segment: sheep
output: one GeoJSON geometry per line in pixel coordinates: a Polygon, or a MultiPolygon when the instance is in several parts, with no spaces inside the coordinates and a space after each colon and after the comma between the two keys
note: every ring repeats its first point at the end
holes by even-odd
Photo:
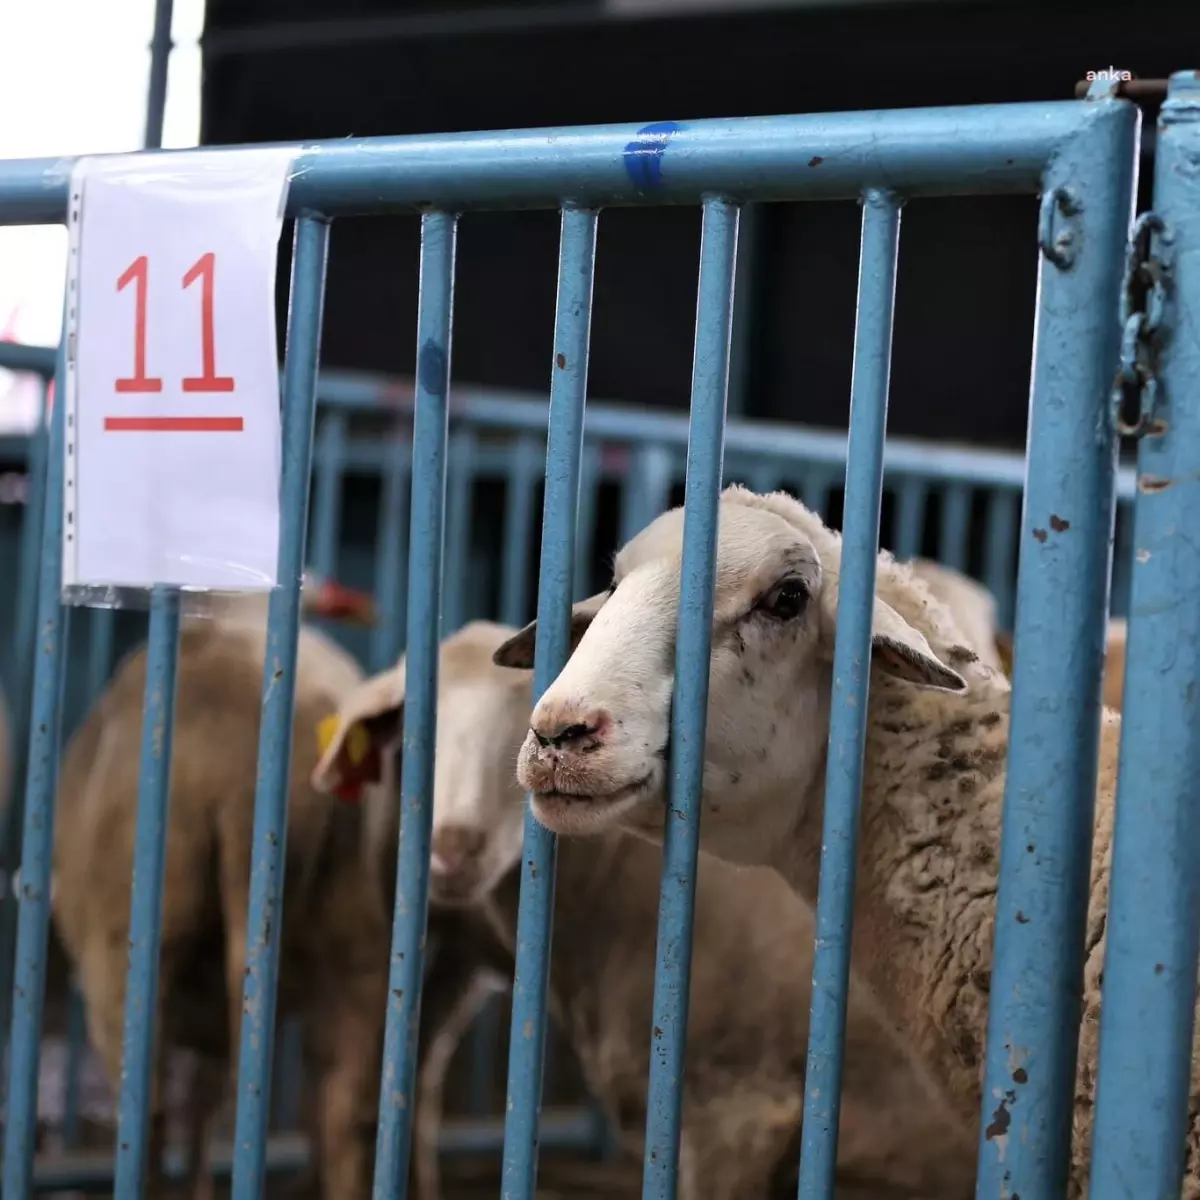
{"type": "MultiPolygon", "coordinates": [[[[1006,677],[976,661],[947,611],[906,568],[884,552],[878,558],[863,785],[854,962],[946,1117],[973,1133],[980,1111],[1011,689],[1006,677]]],[[[811,904],[816,894],[841,538],[788,494],[758,495],[735,486],[721,495],[709,703],[702,795],[701,844],[710,852],[742,864],[771,865],[811,904]]],[[[676,608],[680,591],[682,512],[678,508],[659,517],[617,553],[610,590],[574,607],[571,657],[534,710],[518,759],[518,782],[531,792],[536,819],[562,834],[584,835],[618,827],[661,841],[676,608]]],[[[1120,716],[1106,707],[1099,714],[1099,756],[1069,1194],[1087,1194],[1120,716]]],[[[1192,1052],[1184,1197],[1200,1198],[1200,1062],[1192,1052]]],[[[496,652],[497,663],[523,669],[531,663],[536,627],[533,623],[496,652]]]]}
{"type": "Polygon", "coordinates": [[[963,635],[965,643],[977,653],[981,662],[997,670],[1002,669],[997,620],[997,606],[995,597],[982,583],[954,569],[930,560],[918,558],[911,561],[913,574],[924,581],[930,593],[950,611],[963,635]]]}
{"type": "MultiPolygon", "coordinates": [[[[698,868],[680,1194],[686,1200],[734,1200],[741,1197],[793,1196],[802,1105],[814,931],[812,912],[772,870],[741,869],[703,855],[698,868]]],[[[550,1005],[569,1033],[590,1090],[622,1133],[625,1148],[637,1153],[645,1124],[661,855],[648,843],[616,830],[594,842],[564,841],[558,851],[550,1005]]],[[[479,620],[442,642],[439,655],[430,891],[431,905],[483,908],[507,952],[514,956],[525,806],[513,767],[530,720],[532,676],[495,665],[491,658],[518,630],[479,620]]],[[[878,1196],[885,1182],[919,1195],[970,1196],[974,1147],[924,1103],[920,1085],[855,990],[852,994],[842,1139],[843,1172],[870,1176],[878,1196]]],[[[342,703],[339,725],[312,776],[316,788],[338,792],[373,778],[372,767],[398,748],[405,690],[404,659],[396,668],[372,679],[342,703]],[[350,760],[349,743],[357,738],[362,770],[350,760]]]]}
{"type": "MultiPolygon", "coordinates": [[[[185,618],[181,633],[162,916],[157,1061],[151,1116],[150,1192],[157,1196],[165,1185],[160,1169],[165,1126],[162,1098],[167,1047],[187,1048],[200,1058],[189,1122],[191,1149],[189,1186],[197,1197],[212,1195],[203,1152],[236,1055],[242,1004],[267,600],[262,594],[217,600],[210,617],[185,618]]],[[[297,666],[278,1011],[306,1013],[306,1052],[318,1076],[316,1158],[325,1196],[338,1200],[366,1195],[373,1152],[383,1012],[386,1003],[388,927],[373,846],[364,831],[388,821],[314,792],[307,781],[318,752],[312,730],[362,678],[353,658],[317,630],[302,625],[297,666]]],[[[60,776],[51,899],[54,922],[85,995],[89,1032],[115,1088],[121,1076],[123,1016],[146,652],[141,646],[119,663],[109,684],[67,746],[60,776]]],[[[307,578],[303,591],[304,610],[332,617],[363,617],[363,596],[307,578]]],[[[374,788],[369,808],[392,805],[390,789],[374,788]]]]}
{"type": "MultiPolygon", "coordinates": [[[[950,612],[963,635],[962,641],[977,653],[982,663],[1011,677],[1013,640],[1011,633],[998,629],[996,600],[991,592],[976,580],[942,564],[919,558],[911,561],[913,574],[924,581],[928,589],[950,612]]],[[[1123,689],[1127,624],[1126,619],[1113,617],[1108,620],[1105,665],[1102,688],[1102,702],[1106,707],[1120,711],[1123,689]]]]}

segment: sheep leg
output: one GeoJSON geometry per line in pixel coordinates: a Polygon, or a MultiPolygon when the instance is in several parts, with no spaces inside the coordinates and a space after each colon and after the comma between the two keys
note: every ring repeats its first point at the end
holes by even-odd
{"type": "Polygon", "coordinates": [[[375,1141],[380,1047],[377,1033],[385,1002],[387,977],[377,971],[357,978],[342,976],[332,980],[317,1018],[323,1025],[317,1035],[323,1043],[320,1056],[323,1066],[317,1085],[317,1113],[321,1193],[328,1200],[350,1200],[368,1195],[375,1141]]]}

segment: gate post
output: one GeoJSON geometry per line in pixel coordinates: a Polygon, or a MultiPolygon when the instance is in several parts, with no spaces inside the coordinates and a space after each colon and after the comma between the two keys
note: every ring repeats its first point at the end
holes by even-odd
{"type": "Polygon", "coordinates": [[[1140,112],[1126,101],[1084,100],[1091,117],[1051,158],[1042,178],[1039,280],[1024,503],[1019,532],[1019,557],[1008,769],[1005,787],[976,1200],[1061,1200],[1066,1187],[1074,1091],[1084,928],[1089,884],[1101,693],[1115,508],[1115,447],[1108,402],[1119,346],[1118,304],[1123,256],[1132,215],[1140,112]]]}
{"type": "Polygon", "coordinates": [[[1146,224],[1159,229],[1151,273],[1165,266],[1166,333],[1157,367],[1158,395],[1152,423],[1139,443],[1127,650],[1105,962],[1091,1184],[1091,1199],[1179,1196],[1183,1174],[1200,927],[1200,724],[1200,539],[1200,160],[1200,71],[1173,74],[1158,124],[1153,217],[1146,224]]]}

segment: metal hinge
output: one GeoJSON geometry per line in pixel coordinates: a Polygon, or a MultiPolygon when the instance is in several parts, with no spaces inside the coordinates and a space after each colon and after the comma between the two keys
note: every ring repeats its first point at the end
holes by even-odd
{"type": "Polygon", "coordinates": [[[1138,216],[1128,248],[1120,301],[1121,344],[1119,365],[1112,391],[1112,414],[1117,435],[1137,438],[1162,435],[1166,426],[1157,414],[1159,391],[1157,371],[1164,314],[1166,305],[1171,235],[1159,215],[1149,211],[1138,216]]]}

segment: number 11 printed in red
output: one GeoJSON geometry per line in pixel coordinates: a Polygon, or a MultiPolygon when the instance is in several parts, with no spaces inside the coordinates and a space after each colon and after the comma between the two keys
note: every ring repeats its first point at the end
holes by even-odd
{"type": "Polygon", "coordinates": [[[146,318],[148,258],[141,254],[117,280],[117,292],[121,291],[131,282],[136,283],[135,310],[134,375],[130,377],[120,378],[115,381],[115,390],[119,393],[158,393],[162,391],[162,379],[157,377],[151,378],[146,376],[146,318]]]}
{"type": "MultiPolygon", "coordinates": [[[[235,390],[234,377],[216,375],[216,363],[214,317],[214,281],[216,258],[214,253],[208,251],[183,275],[182,288],[187,289],[197,280],[201,280],[201,343],[202,375],[182,378],[181,385],[184,393],[229,393],[235,390]]],[[[141,254],[117,280],[117,292],[123,291],[130,283],[135,284],[134,371],[132,376],[119,378],[115,382],[116,393],[160,393],[163,389],[163,379],[146,375],[147,309],[149,259],[141,254]]]]}
{"type": "Polygon", "coordinates": [[[198,377],[187,377],[182,380],[183,392],[232,392],[235,386],[233,377],[217,376],[215,372],[214,291],[215,253],[209,252],[202,256],[183,277],[182,285],[185,290],[198,278],[202,279],[202,375],[198,377]]]}

